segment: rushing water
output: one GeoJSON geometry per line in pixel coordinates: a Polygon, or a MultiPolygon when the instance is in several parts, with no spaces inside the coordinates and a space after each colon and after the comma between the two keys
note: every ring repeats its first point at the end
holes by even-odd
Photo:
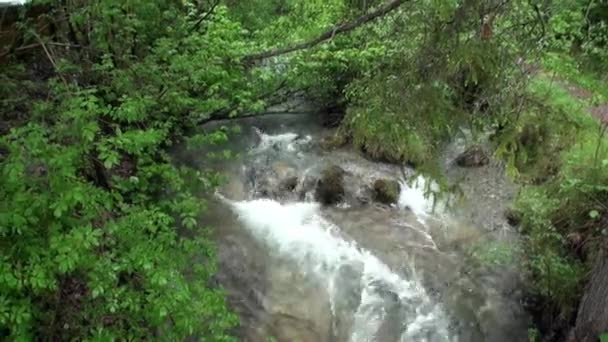
{"type": "Polygon", "coordinates": [[[448,339],[447,321],[440,305],[433,303],[417,281],[405,279],[394,272],[368,250],[361,248],[353,241],[348,241],[340,236],[340,228],[322,217],[318,204],[301,202],[281,204],[274,200],[262,199],[231,203],[241,220],[254,237],[264,242],[266,246],[276,252],[278,257],[289,258],[300,269],[323,284],[328,290],[332,313],[336,316],[342,295],[354,295],[359,303],[351,308],[354,318],[351,337],[351,341],[371,341],[380,330],[388,315],[399,315],[395,318],[402,340],[425,340],[440,341],[448,339]],[[342,289],[349,286],[355,287],[354,294],[345,294],[342,289]]]}
{"type": "MultiPolygon", "coordinates": [[[[491,201],[469,196],[473,202],[481,200],[488,205],[462,205],[449,212],[424,194],[437,188],[433,183],[398,166],[368,161],[354,151],[345,149],[328,152],[317,147],[317,142],[325,132],[306,116],[242,120],[242,133],[229,147],[244,153],[242,158],[218,166],[232,178],[217,194],[218,201],[212,205],[209,223],[216,227],[220,256],[219,282],[227,289],[231,303],[241,315],[242,324],[240,334],[242,340],[265,341],[270,337],[280,341],[525,341],[527,319],[518,302],[520,296],[514,268],[508,265],[487,265],[472,258],[474,249],[500,239],[511,242],[514,234],[496,234],[482,226],[486,221],[474,219],[487,213],[489,221],[497,221],[490,214],[491,201]],[[322,206],[313,200],[314,183],[327,165],[338,165],[346,171],[344,202],[334,206],[322,206]],[[392,207],[369,202],[369,187],[378,177],[400,180],[401,190],[398,203],[392,207]],[[287,179],[295,179],[295,187],[285,190],[282,184],[287,179]]],[[[199,153],[185,156],[198,165],[206,165],[204,156],[199,153]]],[[[490,189],[504,190],[490,177],[484,178],[490,189]]],[[[500,204],[500,194],[489,194],[495,198],[500,204]]]]}

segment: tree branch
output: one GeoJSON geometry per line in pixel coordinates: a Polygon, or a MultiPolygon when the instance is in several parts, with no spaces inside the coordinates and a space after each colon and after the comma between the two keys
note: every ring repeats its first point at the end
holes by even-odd
{"type": "MultiPolygon", "coordinates": [[[[237,109],[237,105],[231,105],[230,107],[217,110],[211,113],[210,113],[208,117],[198,122],[197,124],[200,125],[213,121],[243,117],[253,116],[260,115],[254,113],[250,115],[241,115],[231,116],[230,113],[237,109]]],[[[256,100],[261,100],[269,97],[281,90],[287,83],[287,79],[284,79],[273,89],[271,91],[261,94],[254,99],[256,100]]]]}
{"type": "Polygon", "coordinates": [[[219,4],[221,0],[215,0],[208,11],[190,28],[189,32],[190,34],[197,30],[200,27],[201,23],[205,21],[206,19],[212,15],[215,9],[219,4]]]}
{"type": "Polygon", "coordinates": [[[387,14],[396,9],[403,4],[412,0],[390,0],[381,7],[374,11],[370,12],[351,21],[337,25],[324,32],[317,37],[307,42],[281,48],[277,48],[245,56],[243,59],[246,63],[251,63],[260,60],[300,50],[307,49],[331,39],[336,35],[349,32],[360,26],[372,21],[387,14]]]}
{"type": "Polygon", "coordinates": [[[68,83],[65,78],[61,73],[57,65],[53,56],[42,39],[37,33],[32,31],[31,33],[32,33],[42,47],[46,55],[53,67],[58,76],[60,77],[66,87],[67,89],[68,87],[68,83]]]}
{"type": "Polygon", "coordinates": [[[197,124],[201,125],[204,125],[211,122],[218,121],[235,121],[248,118],[276,115],[312,115],[317,112],[311,111],[265,111],[263,112],[256,112],[234,116],[227,116],[229,115],[221,116],[211,117],[201,121],[197,124]]]}

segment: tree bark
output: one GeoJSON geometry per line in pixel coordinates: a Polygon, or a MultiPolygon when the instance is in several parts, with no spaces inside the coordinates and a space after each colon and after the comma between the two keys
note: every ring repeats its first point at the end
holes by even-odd
{"type": "Polygon", "coordinates": [[[575,326],[571,332],[569,338],[569,342],[593,342],[598,341],[600,335],[608,332],[608,239],[604,239],[603,247],[595,266],[592,272],[591,279],[587,287],[579,308],[575,326]]]}
{"type": "Polygon", "coordinates": [[[307,49],[331,39],[337,35],[349,32],[360,26],[372,21],[387,14],[396,9],[403,4],[412,0],[390,0],[381,7],[374,11],[370,12],[351,21],[334,26],[317,37],[309,41],[302,43],[280,48],[277,48],[249,55],[244,57],[243,61],[250,63],[267,58],[289,53],[300,50],[307,49]]]}

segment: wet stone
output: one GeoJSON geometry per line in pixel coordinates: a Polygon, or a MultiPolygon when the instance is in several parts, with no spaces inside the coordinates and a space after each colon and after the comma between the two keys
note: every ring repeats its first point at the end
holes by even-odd
{"type": "Polygon", "coordinates": [[[344,197],[345,192],[344,187],[344,176],[345,172],[340,166],[332,165],[322,170],[321,177],[317,183],[315,194],[315,199],[319,202],[325,205],[332,205],[341,201],[344,197]]]}
{"type": "Polygon", "coordinates": [[[455,161],[458,166],[463,167],[480,167],[489,164],[489,158],[487,154],[481,146],[477,145],[473,145],[466,149],[467,150],[457,157],[455,161]]]}

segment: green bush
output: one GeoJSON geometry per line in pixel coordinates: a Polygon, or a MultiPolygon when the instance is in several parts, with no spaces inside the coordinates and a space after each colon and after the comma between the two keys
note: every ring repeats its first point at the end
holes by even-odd
{"type": "MultiPolygon", "coordinates": [[[[199,10],[192,3],[168,1],[152,2],[139,0],[121,1],[104,0],[92,3],[72,3],[56,7],[51,4],[47,20],[69,21],[69,34],[59,26],[56,36],[40,37],[44,43],[80,45],[81,51],[49,50],[49,56],[42,55],[40,63],[50,63],[50,79],[32,78],[25,66],[31,56],[10,55],[3,76],[2,98],[14,99],[14,103],[2,102],[2,115],[10,116],[11,133],[0,136],[0,336],[15,340],[53,339],[60,340],[87,339],[102,340],[117,339],[140,340],[155,339],[182,340],[192,335],[215,341],[232,340],[229,332],[239,321],[227,308],[222,290],[209,284],[216,267],[215,251],[207,230],[197,224],[206,204],[193,194],[212,194],[219,178],[214,173],[177,167],[166,151],[187,130],[220,109],[239,110],[259,106],[256,91],[264,92],[266,83],[257,83],[255,92],[241,65],[232,62],[247,49],[239,40],[240,26],[226,17],[226,7],[219,7],[205,32],[189,32],[199,10]],[[18,115],[11,115],[16,110],[24,111],[18,115]]],[[[33,39],[36,26],[25,19],[20,24],[24,44],[33,39]]],[[[210,140],[222,141],[222,132],[217,132],[210,140]]]]}

